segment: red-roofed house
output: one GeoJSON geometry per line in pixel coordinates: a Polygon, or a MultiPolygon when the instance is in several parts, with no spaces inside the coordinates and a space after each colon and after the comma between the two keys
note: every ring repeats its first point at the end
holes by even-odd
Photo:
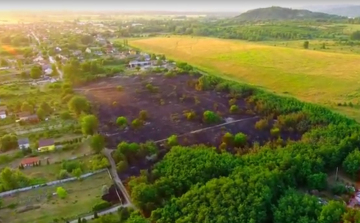
{"type": "Polygon", "coordinates": [[[40,159],[37,157],[28,157],[30,158],[26,158],[21,161],[21,166],[25,167],[23,168],[30,167],[40,165],[40,159]]]}

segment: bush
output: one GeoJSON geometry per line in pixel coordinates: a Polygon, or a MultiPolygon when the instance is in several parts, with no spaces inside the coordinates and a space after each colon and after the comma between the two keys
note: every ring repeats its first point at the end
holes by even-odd
{"type": "Polygon", "coordinates": [[[123,92],[123,87],[120,85],[116,87],[117,91],[121,92],[122,90],[123,92]]]}
{"type": "Polygon", "coordinates": [[[269,127],[269,123],[268,119],[262,119],[258,121],[255,123],[255,128],[258,130],[263,130],[268,128],[269,127]]]}
{"type": "Polygon", "coordinates": [[[58,197],[62,199],[66,198],[67,194],[67,192],[64,188],[60,187],[57,187],[56,194],[57,192],[58,197]]]}
{"type": "Polygon", "coordinates": [[[231,133],[227,132],[227,134],[226,132],[222,138],[222,142],[228,145],[232,145],[233,141],[234,141],[234,137],[231,133]]]}
{"type": "Polygon", "coordinates": [[[178,140],[177,135],[171,135],[167,140],[167,145],[171,147],[176,145],[178,144],[178,140]]]}
{"type": "Polygon", "coordinates": [[[111,207],[111,203],[110,203],[106,201],[102,201],[98,203],[93,206],[92,211],[95,212],[101,211],[107,208],[111,207]]]}
{"type": "Polygon", "coordinates": [[[332,186],[331,190],[333,194],[337,195],[341,195],[346,193],[347,191],[347,190],[344,184],[338,183],[336,184],[333,186],[332,186]]]}
{"type": "Polygon", "coordinates": [[[138,119],[134,119],[131,124],[131,126],[135,129],[136,129],[142,126],[143,122],[142,120],[138,119]]]}
{"type": "Polygon", "coordinates": [[[187,120],[192,120],[196,117],[196,113],[193,111],[186,112],[188,111],[184,112],[184,116],[185,116],[187,120]]]}
{"type": "Polygon", "coordinates": [[[237,133],[234,138],[234,145],[237,146],[245,146],[247,142],[247,136],[245,134],[241,133],[237,133]]]}
{"type": "Polygon", "coordinates": [[[126,126],[128,122],[126,117],[122,116],[120,117],[118,117],[116,121],[116,124],[120,127],[125,127],[126,126]]]}
{"type": "Polygon", "coordinates": [[[148,114],[146,110],[141,110],[139,113],[139,119],[145,121],[148,119],[148,114]]]}
{"type": "Polygon", "coordinates": [[[234,113],[233,114],[238,112],[239,109],[237,105],[231,105],[230,109],[230,113],[234,113]]]}
{"type": "Polygon", "coordinates": [[[60,114],[60,118],[63,120],[67,120],[72,118],[72,117],[69,112],[63,112],[60,114]]]}
{"type": "Polygon", "coordinates": [[[204,122],[209,124],[214,123],[216,123],[220,121],[221,120],[220,118],[215,112],[211,111],[207,110],[209,111],[205,111],[203,114],[203,120],[204,122]]]}
{"type": "Polygon", "coordinates": [[[275,137],[278,137],[280,134],[280,129],[278,128],[273,128],[270,130],[270,134],[275,137]]]}

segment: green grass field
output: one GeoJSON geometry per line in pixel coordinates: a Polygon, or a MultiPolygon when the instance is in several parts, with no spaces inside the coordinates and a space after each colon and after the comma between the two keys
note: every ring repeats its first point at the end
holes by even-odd
{"type": "Polygon", "coordinates": [[[360,110],[355,106],[354,108],[346,107],[336,107],[337,103],[351,102],[355,104],[360,103],[360,55],[328,52],[324,52],[308,49],[309,50],[253,43],[243,41],[196,37],[182,36],[172,36],[170,37],[160,37],[144,39],[131,40],[130,44],[143,50],[152,53],[159,53],[164,54],[169,58],[179,61],[187,62],[209,73],[224,76],[230,79],[255,85],[266,89],[275,93],[297,97],[302,100],[314,103],[325,105],[351,117],[359,119],[360,115],[360,110]]]}
{"type": "Polygon", "coordinates": [[[91,212],[93,205],[101,200],[102,192],[101,190],[103,185],[112,186],[112,181],[107,172],[103,172],[80,181],[74,181],[55,186],[43,187],[25,192],[18,193],[17,195],[10,197],[5,197],[3,200],[3,205],[6,206],[10,204],[18,204],[15,209],[10,209],[8,208],[0,210],[0,220],[2,219],[4,223],[36,223],[47,223],[52,222],[55,218],[60,219],[61,217],[75,219],[80,215],[91,212]],[[63,187],[68,192],[68,196],[64,199],[61,199],[56,196],[51,196],[52,193],[55,193],[58,186],[63,187]],[[21,213],[16,213],[16,211],[29,205],[37,205],[41,207],[38,209],[32,210],[21,213]]]}

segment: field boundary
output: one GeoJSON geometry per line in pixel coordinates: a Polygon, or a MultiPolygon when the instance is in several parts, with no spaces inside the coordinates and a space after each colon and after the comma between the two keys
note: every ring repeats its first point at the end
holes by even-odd
{"type": "Polygon", "coordinates": [[[19,192],[23,192],[27,191],[41,187],[51,186],[63,183],[74,181],[79,179],[84,179],[97,174],[100,173],[104,172],[108,169],[105,168],[100,170],[99,170],[81,175],[79,178],[75,177],[73,177],[61,180],[52,181],[44,184],[40,184],[23,188],[15,189],[16,190],[7,191],[0,193],[0,197],[3,197],[11,195],[19,192]]]}

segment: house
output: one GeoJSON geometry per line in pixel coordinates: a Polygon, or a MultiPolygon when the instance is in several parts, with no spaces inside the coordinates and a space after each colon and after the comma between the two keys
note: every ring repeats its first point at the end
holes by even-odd
{"type": "Polygon", "coordinates": [[[5,119],[7,116],[7,107],[5,106],[0,106],[0,119],[5,119]]]}
{"type": "Polygon", "coordinates": [[[91,53],[92,52],[90,48],[86,48],[85,52],[87,53],[91,53]]]}
{"type": "Polygon", "coordinates": [[[147,66],[151,65],[151,62],[149,61],[132,61],[130,62],[129,63],[129,67],[131,68],[140,67],[147,66]]]}
{"type": "Polygon", "coordinates": [[[28,167],[36,166],[41,164],[40,159],[37,157],[28,157],[30,158],[26,158],[22,160],[20,165],[25,168],[28,167]]]}
{"type": "Polygon", "coordinates": [[[30,147],[30,143],[28,138],[22,138],[24,139],[19,139],[18,142],[19,149],[23,150],[24,149],[29,149],[30,147]]]}
{"type": "Polygon", "coordinates": [[[17,118],[16,122],[38,122],[40,121],[37,115],[36,114],[32,115],[31,113],[27,112],[22,112],[17,114],[18,120],[17,118]]]}
{"type": "Polygon", "coordinates": [[[40,139],[38,145],[39,143],[38,151],[41,152],[51,151],[55,150],[55,144],[54,139],[40,139]]]}

